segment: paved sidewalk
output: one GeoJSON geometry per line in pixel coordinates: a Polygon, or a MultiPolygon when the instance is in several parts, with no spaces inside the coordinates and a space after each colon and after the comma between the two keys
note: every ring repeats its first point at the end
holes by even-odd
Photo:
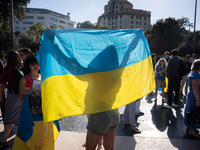
{"type": "MultiPolygon", "coordinates": [[[[130,127],[125,127],[122,119],[117,129],[115,143],[115,150],[178,150],[176,149],[185,150],[200,150],[200,140],[192,137],[186,134],[185,131],[186,128],[183,122],[184,111],[185,103],[185,98],[186,97],[182,96],[179,102],[179,108],[173,108],[172,110],[164,109],[161,104],[161,97],[158,93],[158,101],[155,105],[153,101],[154,97],[154,93],[151,93],[142,99],[141,104],[141,110],[146,114],[143,116],[136,117],[138,128],[143,132],[140,134],[134,134],[130,129],[130,127]]],[[[62,119],[60,122],[61,127],[61,131],[55,144],[56,150],[82,150],[86,149],[81,145],[85,142],[86,132],[85,125],[86,127],[87,120],[86,116],[75,116],[62,119]]],[[[13,125],[13,132],[8,141],[9,146],[6,150],[10,150],[14,141],[15,133],[17,127],[13,125]]],[[[0,138],[2,138],[3,132],[3,127],[2,120],[0,120],[0,138]]],[[[119,111],[122,117],[123,113],[124,107],[120,107],[119,111]]]]}

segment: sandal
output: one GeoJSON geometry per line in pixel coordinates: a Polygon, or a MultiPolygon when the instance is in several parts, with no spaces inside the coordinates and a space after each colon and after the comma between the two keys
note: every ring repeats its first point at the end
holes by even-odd
{"type": "Polygon", "coordinates": [[[125,120],[124,125],[126,126],[130,126],[130,124],[128,120],[125,120]]]}
{"type": "Polygon", "coordinates": [[[131,130],[134,131],[136,133],[141,133],[141,131],[135,126],[137,125],[133,126],[132,125],[131,130]]]}
{"type": "Polygon", "coordinates": [[[190,131],[189,129],[188,134],[188,135],[192,136],[196,138],[200,138],[200,135],[199,134],[194,131],[196,130],[190,131]]]}
{"type": "Polygon", "coordinates": [[[4,149],[4,148],[8,147],[8,143],[6,142],[4,143],[0,142],[0,150],[4,149]]]}
{"type": "Polygon", "coordinates": [[[165,103],[167,102],[163,99],[162,100],[162,105],[165,103]]]}

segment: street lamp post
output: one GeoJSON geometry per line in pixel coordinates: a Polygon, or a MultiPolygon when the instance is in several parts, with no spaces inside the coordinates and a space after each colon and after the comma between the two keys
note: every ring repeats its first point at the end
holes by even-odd
{"type": "Polygon", "coordinates": [[[13,10],[13,0],[10,0],[10,12],[11,16],[10,19],[11,33],[11,47],[14,51],[15,48],[14,41],[14,23],[13,10]]]}
{"type": "Polygon", "coordinates": [[[195,53],[195,35],[196,21],[196,16],[197,4],[197,0],[196,0],[195,5],[195,9],[194,22],[194,26],[193,39],[193,53],[195,53]]]}

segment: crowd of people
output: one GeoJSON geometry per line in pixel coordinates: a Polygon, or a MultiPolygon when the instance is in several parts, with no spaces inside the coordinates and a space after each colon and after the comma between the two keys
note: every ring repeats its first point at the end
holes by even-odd
{"type": "MultiPolygon", "coordinates": [[[[7,140],[12,131],[12,124],[18,124],[18,134],[21,130],[21,127],[24,127],[25,120],[27,120],[27,113],[32,121],[29,126],[33,125],[32,136],[35,140],[31,140],[34,149],[55,149],[54,143],[55,141],[55,136],[53,133],[53,121],[45,125],[44,126],[42,113],[39,113],[39,109],[36,113],[30,106],[29,97],[36,94],[36,91],[32,88],[35,83],[41,85],[41,81],[40,68],[36,58],[29,48],[22,48],[18,50],[10,50],[4,55],[0,64],[0,103],[4,124],[4,131],[2,139],[0,141],[0,150],[8,146],[7,140]],[[16,70],[20,70],[23,74],[18,84],[18,89],[15,89],[14,85],[16,84],[15,78],[14,78],[16,70]]],[[[186,132],[190,135],[200,139],[200,136],[197,129],[200,127],[200,124],[188,124],[186,113],[194,110],[195,107],[199,107],[200,103],[199,91],[200,85],[200,59],[193,53],[191,58],[189,54],[187,54],[184,62],[188,65],[187,72],[184,76],[180,74],[181,60],[178,56],[178,50],[171,50],[171,57],[168,51],[164,52],[164,57],[158,60],[155,53],[152,54],[152,61],[154,69],[156,86],[154,103],[157,103],[158,100],[157,95],[160,88],[162,92],[162,104],[164,108],[171,109],[174,107],[178,107],[179,95],[183,95],[183,88],[187,99],[184,121],[187,127],[186,132]],[[168,82],[167,99],[164,96],[166,86],[166,82],[168,82]]],[[[114,144],[116,129],[118,126],[120,121],[118,109],[112,110],[88,115],[87,134],[86,141],[83,145],[88,150],[93,150],[98,146],[99,150],[104,146],[105,150],[110,150],[114,149],[114,144]]],[[[123,117],[125,126],[129,126],[134,133],[141,133],[141,132],[136,125],[135,115],[145,115],[140,109],[140,103],[141,99],[140,99],[125,106],[123,117]]],[[[17,138],[16,138],[12,149],[32,149],[25,144],[18,144],[17,138]]],[[[41,91],[37,91],[37,98],[41,101],[41,91]]]]}
{"type": "Polygon", "coordinates": [[[47,149],[51,150],[55,149],[54,143],[55,137],[53,130],[53,123],[51,122],[44,125],[42,113],[38,113],[34,114],[38,109],[31,108],[31,104],[28,97],[38,98],[37,100],[41,101],[41,89],[35,91],[33,87],[33,83],[40,87],[41,85],[41,76],[39,72],[40,68],[35,55],[30,52],[32,51],[28,48],[22,48],[18,50],[11,50],[6,53],[3,57],[3,62],[0,63],[0,66],[2,66],[0,80],[0,103],[4,124],[4,130],[2,139],[0,141],[0,149],[3,149],[9,146],[8,145],[7,140],[12,131],[12,125],[17,123],[18,127],[17,132],[19,138],[16,136],[12,149],[33,149],[38,150],[43,149],[47,149]],[[32,137],[29,144],[26,144],[28,137],[32,137]],[[21,80],[19,76],[17,73],[21,73],[21,80]],[[19,82],[17,84],[17,77],[19,78],[19,82]],[[16,89],[15,85],[19,86],[16,89]]]}
{"type": "Polygon", "coordinates": [[[189,124],[188,122],[187,113],[196,110],[196,108],[199,108],[200,104],[200,70],[200,62],[199,55],[193,53],[191,58],[190,54],[186,54],[185,61],[178,57],[178,50],[175,49],[171,51],[171,56],[168,54],[170,54],[167,50],[164,54],[164,58],[159,58],[157,62],[156,63],[156,58],[157,58],[155,53],[152,54],[152,60],[155,72],[155,79],[156,83],[155,98],[154,102],[156,103],[157,101],[157,93],[159,88],[161,88],[162,92],[162,104],[164,108],[168,109],[177,108],[178,106],[179,100],[179,96],[183,94],[183,89],[184,87],[184,95],[187,96],[185,109],[184,116],[184,122],[187,127],[186,129],[186,133],[194,137],[199,138],[200,138],[200,135],[198,130],[196,129],[200,128],[200,124],[189,124]],[[181,65],[182,60],[186,65],[187,67],[186,73],[183,75],[179,72],[181,72],[182,63],[181,65]],[[167,100],[168,101],[164,100],[164,88],[167,88],[167,100]],[[166,87],[166,81],[168,86],[169,87],[166,87]]]}

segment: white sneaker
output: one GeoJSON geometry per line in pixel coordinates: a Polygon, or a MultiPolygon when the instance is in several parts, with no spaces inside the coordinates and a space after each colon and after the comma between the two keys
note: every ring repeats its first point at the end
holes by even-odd
{"type": "Polygon", "coordinates": [[[177,105],[173,103],[172,102],[172,107],[178,107],[178,105],[177,105]]]}
{"type": "Polygon", "coordinates": [[[164,105],[163,106],[163,107],[168,109],[172,109],[172,107],[167,104],[166,104],[164,105]]]}

